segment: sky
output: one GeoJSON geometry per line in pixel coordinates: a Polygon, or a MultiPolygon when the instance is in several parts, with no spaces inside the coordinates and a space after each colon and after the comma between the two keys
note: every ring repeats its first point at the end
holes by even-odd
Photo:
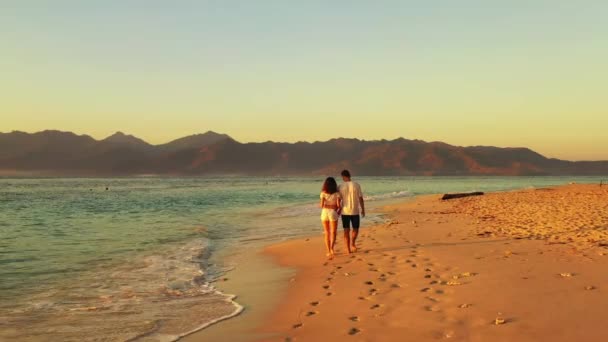
{"type": "Polygon", "coordinates": [[[608,19],[608,1],[516,0],[334,1],[242,0],[157,1],[153,0],[1,0],[0,5],[0,132],[56,129],[103,138],[119,130],[153,143],[163,143],[183,136],[211,130],[228,134],[241,142],[276,141],[312,141],[343,137],[366,139],[392,139],[400,137],[461,145],[526,146],[546,156],[572,160],[608,160],[608,19]]]}

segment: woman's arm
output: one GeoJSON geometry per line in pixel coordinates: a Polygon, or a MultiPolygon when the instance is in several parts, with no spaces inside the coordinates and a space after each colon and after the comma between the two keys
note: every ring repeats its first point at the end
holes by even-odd
{"type": "Polygon", "coordinates": [[[337,211],[338,215],[342,214],[341,213],[342,207],[342,198],[339,196],[337,201],[338,207],[336,211],[337,211]]]}
{"type": "Polygon", "coordinates": [[[324,207],[325,198],[321,197],[319,207],[322,208],[324,207]]]}

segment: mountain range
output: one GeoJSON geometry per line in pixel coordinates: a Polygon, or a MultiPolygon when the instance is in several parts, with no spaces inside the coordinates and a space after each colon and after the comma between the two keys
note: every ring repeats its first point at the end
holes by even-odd
{"type": "Polygon", "coordinates": [[[102,140],[97,140],[87,135],[79,135],[69,132],[48,130],[35,133],[18,132],[0,133],[0,175],[90,176],[173,175],[335,175],[345,168],[352,170],[357,175],[452,175],[456,176],[475,175],[608,175],[608,161],[576,162],[547,158],[527,148],[503,148],[483,146],[461,147],[439,142],[403,139],[370,141],[340,138],[322,142],[279,143],[275,142],[251,143],[240,143],[228,136],[210,131],[203,134],[192,135],[159,145],[152,145],[139,138],[119,132],[102,140]]]}

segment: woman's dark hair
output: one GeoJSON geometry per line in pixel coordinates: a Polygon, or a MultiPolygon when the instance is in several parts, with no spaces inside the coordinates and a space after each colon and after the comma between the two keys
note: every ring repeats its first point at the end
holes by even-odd
{"type": "Polygon", "coordinates": [[[333,177],[328,177],[324,182],[323,184],[322,191],[329,194],[333,194],[337,192],[338,191],[338,187],[336,181],[333,177]]]}

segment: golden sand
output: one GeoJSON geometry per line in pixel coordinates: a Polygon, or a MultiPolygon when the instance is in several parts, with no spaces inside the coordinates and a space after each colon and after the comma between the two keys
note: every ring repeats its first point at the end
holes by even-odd
{"type": "Polygon", "coordinates": [[[359,253],[345,256],[342,244],[338,241],[338,256],[330,261],[325,259],[321,237],[296,240],[269,247],[266,251],[282,265],[298,269],[280,303],[256,332],[259,340],[278,341],[429,341],[442,340],[467,341],[608,341],[606,322],[608,310],[608,248],[603,247],[608,221],[608,188],[576,185],[543,190],[530,190],[490,194],[482,197],[440,201],[438,196],[428,196],[412,202],[384,208],[391,218],[385,225],[362,228],[359,253]]]}

